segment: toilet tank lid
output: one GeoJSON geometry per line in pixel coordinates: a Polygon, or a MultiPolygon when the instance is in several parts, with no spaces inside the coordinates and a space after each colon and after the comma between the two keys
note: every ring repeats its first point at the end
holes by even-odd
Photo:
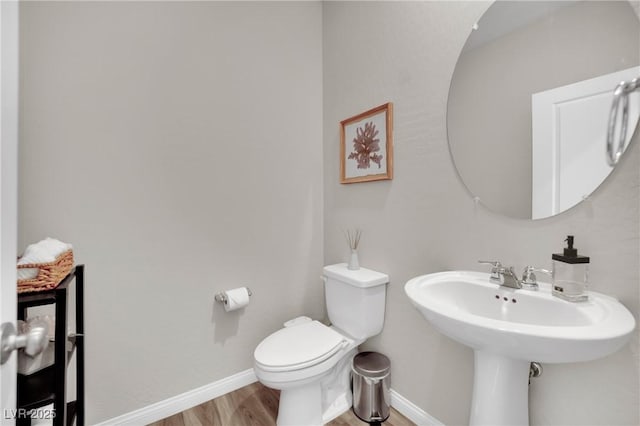
{"type": "Polygon", "coordinates": [[[323,267],[324,276],[345,282],[357,287],[363,288],[372,287],[389,283],[389,278],[387,274],[385,274],[365,268],[360,268],[356,270],[349,270],[346,263],[341,263],[323,267]]]}

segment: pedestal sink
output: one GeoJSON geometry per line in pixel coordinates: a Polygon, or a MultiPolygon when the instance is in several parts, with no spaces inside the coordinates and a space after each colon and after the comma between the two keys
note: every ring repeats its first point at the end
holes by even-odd
{"type": "Polygon", "coordinates": [[[588,361],[607,356],[622,348],[628,341],[635,326],[635,320],[628,310],[614,298],[591,291],[587,302],[571,303],[552,296],[550,284],[541,283],[538,291],[506,288],[490,282],[488,273],[464,271],[451,271],[420,276],[409,280],[405,286],[405,292],[413,304],[438,331],[457,341],[474,349],[475,361],[474,384],[470,425],[528,425],[528,382],[530,362],[557,363],[588,361]]]}

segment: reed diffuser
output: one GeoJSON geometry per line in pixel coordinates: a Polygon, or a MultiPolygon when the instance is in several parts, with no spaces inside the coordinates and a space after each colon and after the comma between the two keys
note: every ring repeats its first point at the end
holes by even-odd
{"type": "Polygon", "coordinates": [[[359,245],[362,233],[362,232],[359,228],[354,231],[348,230],[344,232],[346,240],[348,244],[351,251],[349,261],[347,266],[349,270],[356,270],[360,269],[358,257],[358,252],[357,252],[359,245]]]}

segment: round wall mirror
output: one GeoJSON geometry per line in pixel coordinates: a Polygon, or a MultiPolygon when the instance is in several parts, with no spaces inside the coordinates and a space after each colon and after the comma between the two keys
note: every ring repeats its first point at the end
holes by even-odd
{"type": "MultiPolygon", "coordinates": [[[[614,88],[618,83],[640,76],[640,22],[629,1],[498,1],[491,5],[475,25],[459,57],[452,79],[448,102],[447,123],[450,152],[459,175],[473,196],[492,211],[515,218],[538,219],[558,214],[579,203],[593,192],[612,171],[606,160],[606,135],[614,88]]],[[[630,117],[626,138],[627,145],[635,131],[640,113],[640,93],[630,95],[630,117]]]]}

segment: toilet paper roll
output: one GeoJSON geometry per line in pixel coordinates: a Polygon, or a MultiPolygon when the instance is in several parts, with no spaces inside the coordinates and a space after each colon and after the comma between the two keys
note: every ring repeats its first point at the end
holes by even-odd
{"type": "Polygon", "coordinates": [[[240,287],[223,292],[226,296],[226,301],[224,304],[225,312],[234,311],[242,308],[248,305],[250,300],[249,292],[246,287],[240,287]]]}

